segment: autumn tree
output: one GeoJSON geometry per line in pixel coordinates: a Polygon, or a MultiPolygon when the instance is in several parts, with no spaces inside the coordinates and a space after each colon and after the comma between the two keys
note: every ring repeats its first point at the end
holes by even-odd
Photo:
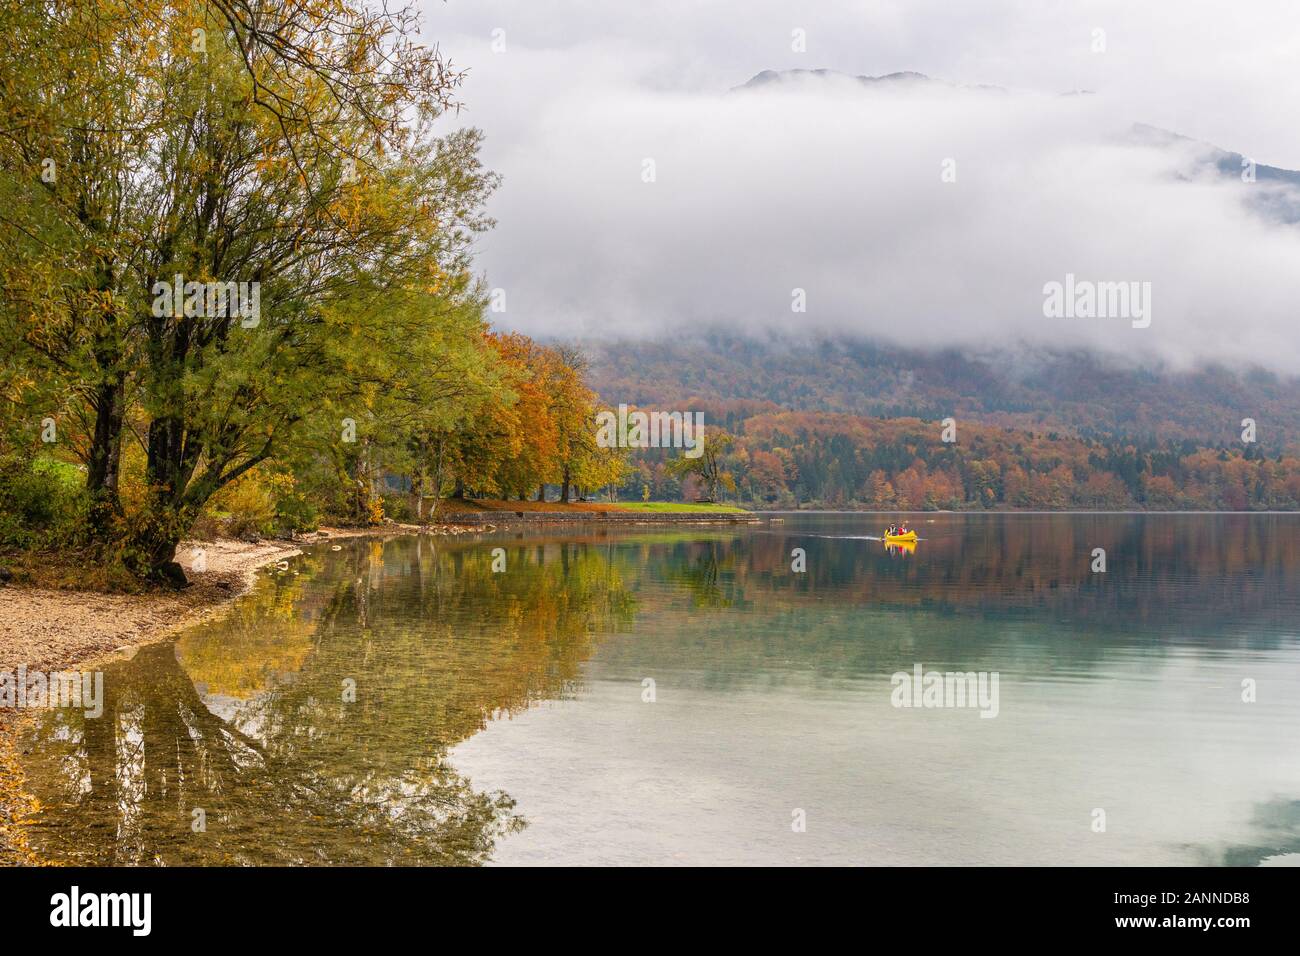
{"type": "Polygon", "coordinates": [[[751,482],[756,491],[770,500],[774,500],[787,491],[785,465],[778,456],[770,451],[759,449],[751,457],[749,472],[751,482]]]}
{"type": "Polygon", "coordinates": [[[708,501],[715,502],[719,500],[721,490],[735,491],[736,485],[733,473],[724,464],[725,456],[734,444],[734,436],[714,430],[696,438],[699,443],[699,455],[689,456],[684,452],[669,461],[666,466],[667,472],[678,479],[693,475],[703,483],[708,501]]]}
{"type": "Polygon", "coordinates": [[[127,564],[144,574],[177,580],[174,545],[211,494],[278,453],[323,406],[365,406],[367,396],[412,382],[433,336],[449,369],[468,345],[436,336],[444,317],[476,309],[467,251],[473,233],[489,225],[480,208],[495,179],[478,167],[476,131],[432,137],[429,124],[449,105],[456,78],[438,57],[414,44],[414,22],[406,12],[376,14],[348,0],[315,5],[203,2],[178,4],[53,4],[6,15],[18,58],[5,66],[9,112],[24,117],[0,151],[4,190],[21,199],[10,208],[14,239],[2,245],[5,317],[38,373],[57,377],[85,408],[87,481],[102,527],[113,514],[127,564]],[[136,408],[146,452],[147,506],[124,516],[115,486],[120,446],[131,408],[136,408]],[[215,306],[202,289],[231,281],[260,289],[256,314],[215,306]],[[177,276],[184,295],[164,295],[177,276]],[[56,174],[40,178],[48,157],[56,174]]]}

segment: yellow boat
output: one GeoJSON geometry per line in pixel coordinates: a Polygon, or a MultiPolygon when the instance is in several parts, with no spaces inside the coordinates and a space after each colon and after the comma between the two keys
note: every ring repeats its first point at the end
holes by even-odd
{"type": "Polygon", "coordinates": [[[909,531],[902,534],[885,534],[883,538],[884,542],[915,542],[918,537],[916,531],[909,531]]]}

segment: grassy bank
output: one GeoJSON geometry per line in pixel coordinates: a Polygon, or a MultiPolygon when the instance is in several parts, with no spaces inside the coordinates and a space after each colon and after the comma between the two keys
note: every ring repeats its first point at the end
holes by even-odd
{"type": "Polygon", "coordinates": [[[443,517],[454,515],[487,512],[539,512],[554,513],[563,512],[586,513],[594,512],[660,514],[746,514],[746,509],[734,505],[706,503],[664,502],[575,502],[569,503],[529,501],[511,501],[499,499],[465,499],[461,500],[447,500],[441,503],[439,513],[443,517]]]}
{"type": "Polygon", "coordinates": [[[662,502],[637,502],[615,505],[617,510],[651,514],[705,513],[738,514],[748,513],[746,509],[734,505],[706,503],[662,502]]]}

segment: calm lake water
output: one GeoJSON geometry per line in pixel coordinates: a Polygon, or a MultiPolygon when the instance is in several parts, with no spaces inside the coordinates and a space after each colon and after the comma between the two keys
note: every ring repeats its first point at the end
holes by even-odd
{"type": "Polygon", "coordinates": [[[317,545],[287,572],[270,571],[229,616],[105,668],[105,715],[49,711],[26,736],[28,782],[44,808],[30,834],[36,849],[75,863],[139,864],[720,863],[761,864],[1288,864],[1300,857],[1300,516],[934,515],[914,518],[923,538],[913,551],[887,550],[878,540],[881,516],[799,515],[749,528],[528,532],[461,541],[414,537],[317,545]],[[997,675],[996,717],[992,707],[902,707],[892,674],[937,671],[997,675]],[[1094,547],[1106,549],[1106,573],[1092,572],[1094,547]],[[806,572],[791,571],[794,548],[806,554],[806,572]],[[495,547],[505,549],[506,571],[492,571],[495,547]]]}

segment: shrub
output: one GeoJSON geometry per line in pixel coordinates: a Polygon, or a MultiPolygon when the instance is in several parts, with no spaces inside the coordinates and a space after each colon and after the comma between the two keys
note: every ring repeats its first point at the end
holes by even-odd
{"type": "Polygon", "coordinates": [[[269,486],[275,500],[275,521],[277,529],[282,532],[299,532],[315,530],[318,525],[318,515],[317,508],[297,486],[297,482],[293,475],[283,472],[278,472],[270,475],[269,486]]]}
{"type": "Polygon", "coordinates": [[[31,457],[11,453],[0,459],[0,546],[28,549],[73,546],[83,543],[89,499],[84,490],[84,475],[77,466],[45,455],[31,457]]]}
{"type": "Polygon", "coordinates": [[[410,500],[407,496],[394,494],[383,498],[383,516],[399,522],[406,522],[414,519],[413,511],[411,507],[410,500]]]}
{"type": "Polygon", "coordinates": [[[312,530],[318,525],[315,506],[297,489],[294,477],[288,473],[254,468],[226,486],[211,498],[191,530],[196,538],[209,538],[221,535],[243,538],[312,530]]]}

